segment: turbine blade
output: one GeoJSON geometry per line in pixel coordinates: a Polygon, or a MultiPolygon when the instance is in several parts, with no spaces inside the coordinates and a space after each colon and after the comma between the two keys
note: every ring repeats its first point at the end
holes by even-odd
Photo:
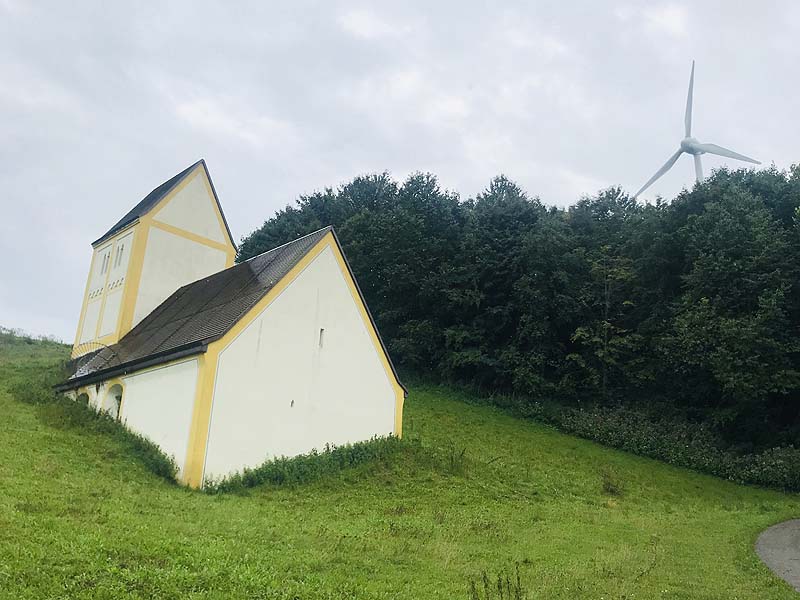
{"type": "Polygon", "coordinates": [[[756,164],[761,164],[761,162],[715,144],[699,143],[694,147],[702,152],[722,156],[756,164]]]}
{"type": "Polygon", "coordinates": [[[672,167],[683,151],[679,148],[667,161],[642,187],[634,196],[634,200],[644,191],[672,167]]]}
{"type": "Polygon", "coordinates": [[[695,67],[695,62],[693,59],[688,91],[685,114],[685,137],[690,137],[691,133],[692,125],[693,91],[693,87],[695,67]]]}
{"type": "Polygon", "coordinates": [[[702,182],[704,177],[703,178],[703,173],[701,159],[701,155],[697,154],[693,156],[694,160],[696,174],[696,178],[697,182],[702,182]]]}

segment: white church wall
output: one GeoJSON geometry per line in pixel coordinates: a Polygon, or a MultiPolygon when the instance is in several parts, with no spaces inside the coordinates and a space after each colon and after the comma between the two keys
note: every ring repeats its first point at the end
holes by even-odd
{"type": "Polygon", "coordinates": [[[175,226],[220,243],[227,243],[227,235],[220,225],[216,210],[216,202],[211,194],[202,168],[198,168],[188,183],[179,191],[161,208],[153,215],[156,220],[175,226]]]}
{"type": "Polygon", "coordinates": [[[107,295],[103,309],[103,314],[101,324],[98,335],[99,338],[110,334],[116,331],[117,322],[120,310],[122,299],[123,291],[121,288],[113,291],[107,295]]]}
{"type": "Polygon", "coordinates": [[[98,298],[89,302],[86,307],[80,336],[79,337],[79,343],[82,344],[92,341],[96,338],[96,333],[102,302],[102,298],[98,298]]]}
{"type": "Polygon", "coordinates": [[[138,323],[179,287],[221,270],[225,268],[227,253],[173,234],[153,226],[149,231],[135,306],[132,327],[138,323]]]}
{"type": "Polygon", "coordinates": [[[197,358],[130,375],[123,378],[123,395],[120,418],[129,428],[145,436],[158,445],[168,455],[173,456],[181,472],[185,461],[197,382],[198,363],[197,358]]]}
{"type": "Polygon", "coordinates": [[[330,443],[338,445],[391,434],[394,428],[395,396],[392,386],[333,253],[329,246],[255,319],[219,355],[206,459],[205,477],[221,477],[246,467],[254,467],[269,458],[298,455],[330,443]]]}

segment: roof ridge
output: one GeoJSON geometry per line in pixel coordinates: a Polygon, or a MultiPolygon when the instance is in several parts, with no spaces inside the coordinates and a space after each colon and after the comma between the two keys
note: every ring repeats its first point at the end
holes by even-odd
{"type": "MultiPolygon", "coordinates": [[[[259,254],[220,270],[209,274],[201,278],[187,283],[178,288],[176,292],[193,285],[202,281],[211,279],[231,270],[245,265],[258,258],[286,247],[290,245],[301,241],[311,236],[319,233],[325,230],[329,230],[333,231],[333,226],[329,225],[295,239],[265,251],[259,254]]],[[[269,263],[259,269],[256,276],[269,266],[269,263]]]]}
{"type": "Polygon", "coordinates": [[[244,264],[264,255],[289,245],[300,241],[308,237],[323,231],[328,230],[333,231],[333,225],[328,225],[307,234],[258,254],[251,257],[238,264],[244,264]]]}

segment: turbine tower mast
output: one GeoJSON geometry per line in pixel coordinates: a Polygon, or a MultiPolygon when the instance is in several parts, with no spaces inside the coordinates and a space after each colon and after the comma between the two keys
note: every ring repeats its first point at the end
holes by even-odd
{"type": "Polygon", "coordinates": [[[685,137],[681,140],[679,148],[655,174],[649,179],[635,195],[635,199],[671,168],[683,152],[692,155],[694,160],[696,179],[699,182],[703,180],[703,171],[701,159],[701,155],[707,153],[757,164],[762,164],[754,159],[717,145],[709,143],[702,143],[692,136],[693,89],[694,85],[695,64],[693,60],[687,97],[684,122],[685,126],[685,137]]]}

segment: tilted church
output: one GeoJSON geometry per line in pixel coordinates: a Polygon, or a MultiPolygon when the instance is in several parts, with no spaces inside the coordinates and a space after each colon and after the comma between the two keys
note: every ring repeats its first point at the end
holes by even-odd
{"type": "Polygon", "coordinates": [[[180,480],[193,487],[280,456],[294,456],[328,444],[339,445],[387,435],[401,436],[404,391],[332,227],[327,227],[235,265],[236,249],[205,162],[201,160],[153,190],[93,244],[93,254],[72,354],[79,368],[57,389],[115,417],[160,446],[178,464],[180,480]]]}

